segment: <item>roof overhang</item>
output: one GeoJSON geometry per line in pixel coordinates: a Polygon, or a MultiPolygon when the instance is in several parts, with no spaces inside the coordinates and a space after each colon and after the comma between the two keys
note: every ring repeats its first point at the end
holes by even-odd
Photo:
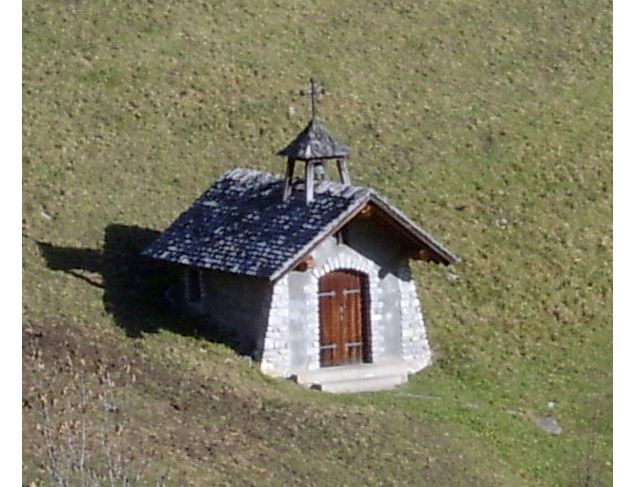
{"type": "Polygon", "coordinates": [[[303,262],[310,253],[325,240],[342,229],[357,217],[367,218],[371,219],[397,237],[407,242],[407,247],[411,250],[406,257],[414,259],[434,262],[449,265],[460,260],[426,232],[422,230],[404,214],[385,201],[375,193],[371,191],[367,197],[362,199],[346,213],[343,217],[333,224],[326,228],[291,259],[270,276],[269,280],[274,281],[280,278],[303,262]]]}
{"type": "Polygon", "coordinates": [[[369,201],[361,211],[370,213],[369,217],[373,219],[396,234],[405,239],[410,243],[414,251],[410,256],[415,259],[430,261],[447,265],[457,262],[458,258],[438,242],[429,234],[421,229],[405,215],[372,192],[369,201]]]}

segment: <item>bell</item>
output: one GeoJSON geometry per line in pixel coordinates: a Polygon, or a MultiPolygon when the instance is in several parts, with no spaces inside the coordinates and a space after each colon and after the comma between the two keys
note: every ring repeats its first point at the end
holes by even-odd
{"type": "Polygon", "coordinates": [[[318,180],[325,180],[326,178],[326,171],[323,163],[315,163],[314,168],[315,179],[318,180]]]}

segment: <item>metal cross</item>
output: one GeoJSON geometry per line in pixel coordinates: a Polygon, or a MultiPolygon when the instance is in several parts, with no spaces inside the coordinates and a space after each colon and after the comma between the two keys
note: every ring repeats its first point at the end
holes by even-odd
{"type": "Polygon", "coordinates": [[[326,90],[322,87],[317,87],[317,82],[314,78],[310,78],[310,82],[311,86],[310,89],[303,89],[299,91],[300,95],[310,95],[311,97],[312,118],[315,118],[316,114],[316,98],[320,95],[326,94],[326,90]]]}

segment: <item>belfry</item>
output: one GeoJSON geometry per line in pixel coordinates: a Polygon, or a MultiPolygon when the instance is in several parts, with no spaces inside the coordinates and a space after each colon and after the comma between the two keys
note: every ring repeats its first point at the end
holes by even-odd
{"type": "Polygon", "coordinates": [[[321,121],[317,117],[316,104],[319,96],[326,93],[323,87],[318,87],[315,78],[310,78],[310,88],[299,91],[301,95],[307,95],[311,97],[312,116],[307,126],[283,149],[279,151],[278,155],[287,157],[287,163],[283,194],[283,201],[287,200],[293,189],[293,177],[296,161],[301,161],[305,164],[304,171],[304,177],[307,205],[313,200],[315,180],[328,178],[328,169],[324,164],[332,160],[336,162],[341,184],[351,185],[346,159],[350,154],[350,148],[336,140],[321,121]]]}

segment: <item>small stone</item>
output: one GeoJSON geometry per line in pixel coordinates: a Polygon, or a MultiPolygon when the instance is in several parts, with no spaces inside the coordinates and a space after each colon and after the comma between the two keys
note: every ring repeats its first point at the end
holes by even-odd
{"type": "Polygon", "coordinates": [[[506,410],[505,412],[510,415],[515,416],[523,416],[523,413],[518,411],[512,410],[506,410]]]}
{"type": "Polygon", "coordinates": [[[557,435],[561,435],[562,429],[557,422],[553,417],[548,416],[546,417],[538,418],[536,421],[536,425],[545,431],[552,434],[557,435]]]}
{"type": "Polygon", "coordinates": [[[495,224],[499,227],[503,227],[507,225],[508,224],[508,220],[507,219],[502,217],[503,218],[500,218],[496,219],[495,224]]]}
{"type": "Polygon", "coordinates": [[[460,279],[458,275],[454,273],[450,272],[446,272],[445,276],[448,281],[452,282],[456,282],[460,279]]]}

